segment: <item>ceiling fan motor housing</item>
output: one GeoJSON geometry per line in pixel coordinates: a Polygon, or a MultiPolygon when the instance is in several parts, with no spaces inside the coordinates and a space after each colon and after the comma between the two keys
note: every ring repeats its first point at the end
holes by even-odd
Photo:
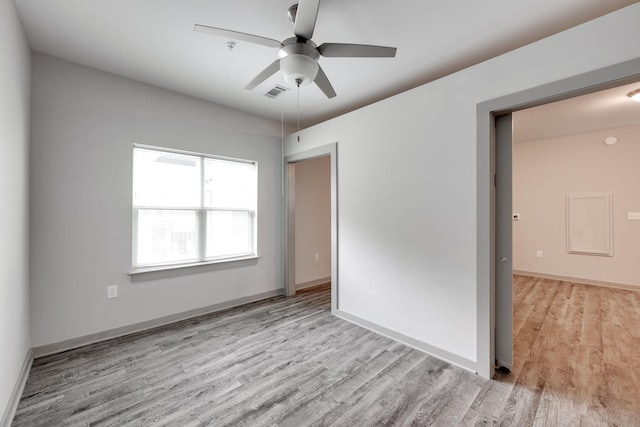
{"type": "Polygon", "coordinates": [[[318,72],[318,60],[320,56],[314,43],[309,40],[303,42],[295,37],[283,41],[283,47],[279,49],[280,67],[286,81],[289,83],[300,87],[308,85],[314,81],[318,72]]]}

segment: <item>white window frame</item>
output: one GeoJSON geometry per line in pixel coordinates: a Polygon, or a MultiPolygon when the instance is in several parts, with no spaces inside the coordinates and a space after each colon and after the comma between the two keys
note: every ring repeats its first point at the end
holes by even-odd
{"type": "Polygon", "coordinates": [[[134,158],[135,149],[141,149],[192,156],[200,158],[200,207],[136,206],[133,201],[133,178],[132,180],[132,268],[130,274],[212,264],[258,258],[257,249],[257,225],[258,173],[259,169],[257,161],[208,154],[140,144],[133,144],[132,158],[134,158]],[[184,261],[157,263],[139,264],[137,260],[138,217],[141,210],[188,211],[196,212],[196,232],[198,239],[198,258],[184,261]],[[249,164],[255,165],[255,177],[256,199],[254,209],[236,208],[215,208],[205,207],[204,186],[204,159],[210,159],[249,164]],[[248,212],[252,224],[251,251],[246,253],[225,255],[214,257],[206,257],[207,211],[230,212],[248,212]]]}

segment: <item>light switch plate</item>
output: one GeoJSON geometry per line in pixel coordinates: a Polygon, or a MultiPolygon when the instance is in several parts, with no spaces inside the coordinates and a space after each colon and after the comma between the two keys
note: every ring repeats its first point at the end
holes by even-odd
{"type": "Polygon", "coordinates": [[[631,220],[640,220],[640,212],[628,212],[628,219],[631,220]]]}

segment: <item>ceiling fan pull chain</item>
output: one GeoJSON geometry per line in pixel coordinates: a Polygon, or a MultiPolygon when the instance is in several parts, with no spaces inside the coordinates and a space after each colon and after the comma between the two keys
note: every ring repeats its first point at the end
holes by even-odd
{"type": "Polygon", "coordinates": [[[298,79],[297,84],[297,134],[298,132],[297,139],[299,143],[300,141],[300,134],[299,136],[300,128],[300,84],[298,79]]]}

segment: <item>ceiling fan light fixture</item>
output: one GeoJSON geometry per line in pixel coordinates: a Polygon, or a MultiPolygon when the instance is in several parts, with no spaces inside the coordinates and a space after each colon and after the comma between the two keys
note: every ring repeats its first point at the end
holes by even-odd
{"type": "Polygon", "coordinates": [[[640,89],[637,89],[627,94],[628,97],[632,100],[636,102],[640,102],[640,89]]]}
{"type": "Polygon", "coordinates": [[[288,10],[288,16],[293,25],[293,36],[281,42],[277,40],[252,34],[203,25],[196,24],[194,30],[232,39],[278,49],[278,59],[270,64],[245,86],[248,91],[253,89],[275,74],[278,70],[282,71],[284,79],[287,83],[301,87],[314,82],[328,99],[335,97],[336,93],[324,71],[318,63],[320,56],[329,57],[382,58],[395,57],[397,49],[392,47],[343,43],[324,43],[318,47],[312,40],[321,0],[298,0],[297,4],[292,5],[288,10]]]}
{"type": "Polygon", "coordinates": [[[281,59],[280,64],[281,71],[283,72],[284,79],[289,83],[300,87],[308,85],[314,81],[318,72],[318,65],[317,61],[304,54],[289,54],[281,59]]]}

